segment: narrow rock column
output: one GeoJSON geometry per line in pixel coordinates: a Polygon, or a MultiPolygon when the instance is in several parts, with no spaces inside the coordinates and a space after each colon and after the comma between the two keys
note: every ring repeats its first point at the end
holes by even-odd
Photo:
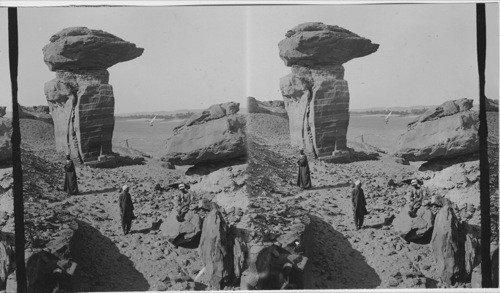
{"type": "Polygon", "coordinates": [[[289,117],[290,134],[292,145],[302,148],[320,158],[341,156],[349,153],[346,142],[346,137],[349,120],[349,91],[347,81],[344,80],[344,68],[342,64],[354,58],[365,56],[374,52],[378,49],[379,45],[337,26],[326,25],[321,23],[304,23],[287,32],[286,38],[279,43],[280,55],[286,66],[290,66],[292,73],[280,79],[280,87],[289,117]]]}
{"type": "Polygon", "coordinates": [[[50,43],[43,48],[44,60],[50,70],[56,72],[56,78],[46,83],[44,90],[53,120],[57,150],[87,162],[98,160],[100,155],[112,155],[112,138],[114,127],[114,96],[112,86],[108,84],[109,76],[107,68],[117,63],[127,61],[142,55],[143,49],[110,34],[99,30],[91,30],[84,27],[66,28],[50,38],[50,43]]]}

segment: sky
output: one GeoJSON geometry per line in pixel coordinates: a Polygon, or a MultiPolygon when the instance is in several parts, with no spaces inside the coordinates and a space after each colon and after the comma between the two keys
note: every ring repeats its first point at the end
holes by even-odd
{"type": "MultiPolygon", "coordinates": [[[[279,57],[278,44],[288,30],[301,23],[316,21],[343,27],[380,45],[378,52],[345,63],[345,79],[350,87],[350,109],[423,105],[435,105],[451,99],[474,98],[477,104],[478,84],[476,45],[475,4],[406,4],[402,5],[328,5],[177,7],[18,8],[19,32],[19,100],[22,105],[47,105],[43,91],[44,83],[56,77],[43,62],[42,49],[52,35],[66,27],[79,26],[104,30],[145,49],[143,55],[131,61],[116,64],[108,69],[115,96],[115,113],[204,109],[213,104],[231,101],[240,102],[245,108],[246,96],[253,96],[260,100],[280,100],[279,79],[291,72],[279,57]]],[[[486,96],[498,99],[498,4],[487,4],[487,38],[486,96]]],[[[4,93],[0,99],[0,105],[10,102],[10,80],[8,71],[7,24],[7,8],[0,8],[0,91],[4,93]]]]}

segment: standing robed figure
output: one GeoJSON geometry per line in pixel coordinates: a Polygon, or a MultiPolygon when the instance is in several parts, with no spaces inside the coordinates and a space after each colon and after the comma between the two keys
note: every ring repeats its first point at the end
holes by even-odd
{"type": "Polygon", "coordinates": [[[68,195],[74,195],[78,193],[78,186],[76,172],[75,166],[69,155],[67,155],[66,158],[66,164],[64,165],[65,175],[64,187],[63,190],[67,192],[68,195]]]}
{"type": "Polygon", "coordinates": [[[361,187],[361,181],[357,180],[351,194],[352,195],[353,213],[354,218],[355,226],[357,230],[361,229],[363,225],[364,219],[365,214],[367,214],[366,203],[366,201],[363,189],[361,187]]]}
{"type": "Polygon", "coordinates": [[[307,158],[305,154],[304,155],[304,150],[300,150],[300,157],[298,161],[298,168],[299,166],[297,181],[297,185],[303,189],[308,189],[312,187],[310,175],[310,171],[307,158]]]}
{"type": "Polygon", "coordinates": [[[131,198],[131,196],[129,193],[129,188],[126,184],[122,188],[119,198],[119,203],[121,219],[121,223],[123,231],[125,235],[129,233],[131,228],[132,221],[135,217],[133,212],[134,208],[131,198]]]}

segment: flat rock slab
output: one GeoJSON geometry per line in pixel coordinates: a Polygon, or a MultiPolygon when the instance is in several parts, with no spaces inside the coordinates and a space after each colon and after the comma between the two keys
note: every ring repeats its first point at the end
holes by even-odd
{"type": "Polygon", "coordinates": [[[101,30],[95,30],[84,27],[71,27],[66,28],[52,36],[49,43],[43,49],[44,61],[51,71],[62,70],[68,71],[81,70],[106,69],[117,63],[131,60],[142,55],[144,49],[136,47],[136,45],[101,30]]]}
{"type": "Polygon", "coordinates": [[[286,38],[279,43],[280,57],[284,61],[286,66],[298,65],[303,66],[309,66],[326,64],[333,65],[340,65],[352,59],[369,55],[377,51],[379,47],[379,44],[374,44],[368,39],[359,36],[345,29],[338,26],[324,24],[320,22],[312,22],[298,25],[286,33],[286,38]]]}

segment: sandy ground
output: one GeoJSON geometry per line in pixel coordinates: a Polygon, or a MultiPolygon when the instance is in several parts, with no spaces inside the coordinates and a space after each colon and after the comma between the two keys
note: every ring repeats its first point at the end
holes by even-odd
{"type": "MultiPolygon", "coordinates": [[[[156,183],[162,186],[181,181],[200,185],[219,181],[199,176],[185,176],[184,169],[170,170],[162,167],[161,162],[150,158],[142,165],[123,166],[112,169],[94,169],[77,165],[80,195],[68,197],[61,191],[63,181],[62,156],[54,151],[52,126],[31,120],[22,119],[23,153],[27,237],[29,249],[42,247],[72,220],[77,219],[86,236],[84,247],[78,256],[81,271],[79,291],[183,290],[194,289],[193,279],[202,267],[196,249],[175,248],[166,241],[158,230],[152,229],[154,223],[167,216],[173,206],[174,191],[154,191],[156,183]],[[131,235],[122,235],[118,211],[118,189],[125,183],[129,185],[138,218],[133,222],[131,235]]],[[[390,156],[383,156],[379,161],[366,161],[347,164],[327,164],[310,158],[313,190],[302,191],[295,186],[297,149],[290,147],[287,125],[283,118],[269,115],[251,114],[249,122],[250,152],[247,184],[251,202],[267,202],[264,208],[268,213],[276,213],[276,206],[287,204],[312,214],[314,247],[309,256],[313,265],[314,287],[334,289],[349,288],[400,288],[437,287],[437,273],[434,269],[429,245],[408,244],[396,236],[390,225],[384,223],[385,218],[396,215],[403,204],[402,198],[408,187],[388,188],[387,183],[391,178],[397,181],[407,178],[417,170],[417,165],[405,166],[395,163],[390,156]],[[365,221],[365,228],[359,231],[354,230],[350,199],[351,183],[359,178],[363,182],[370,212],[365,221]]],[[[239,198],[230,190],[222,192],[212,191],[211,196],[239,198]]],[[[12,227],[12,218],[2,228],[12,227]]],[[[284,213],[283,217],[293,219],[293,215],[284,213]]]]}
{"type": "MultiPolygon", "coordinates": [[[[420,244],[408,243],[395,234],[391,224],[385,220],[397,215],[404,204],[404,195],[410,189],[408,185],[392,188],[386,186],[390,178],[397,182],[413,177],[417,172],[420,164],[403,165],[396,163],[390,155],[382,155],[379,160],[354,162],[347,164],[328,164],[309,157],[313,188],[303,192],[295,186],[297,170],[298,149],[290,146],[287,121],[280,117],[262,114],[251,114],[249,128],[250,136],[249,189],[256,201],[263,197],[274,197],[274,207],[284,203],[298,206],[312,215],[314,246],[309,256],[313,264],[314,288],[320,289],[377,288],[435,288],[440,286],[438,279],[439,273],[434,268],[434,262],[429,244],[420,244]],[[350,196],[352,183],[358,179],[362,181],[367,200],[367,207],[370,213],[365,219],[364,228],[357,231],[354,226],[350,196]]],[[[473,217],[480,215],[478,209],[473,217]]],[[[497,226],[491,229],[499,230],[497,226]]]]}

